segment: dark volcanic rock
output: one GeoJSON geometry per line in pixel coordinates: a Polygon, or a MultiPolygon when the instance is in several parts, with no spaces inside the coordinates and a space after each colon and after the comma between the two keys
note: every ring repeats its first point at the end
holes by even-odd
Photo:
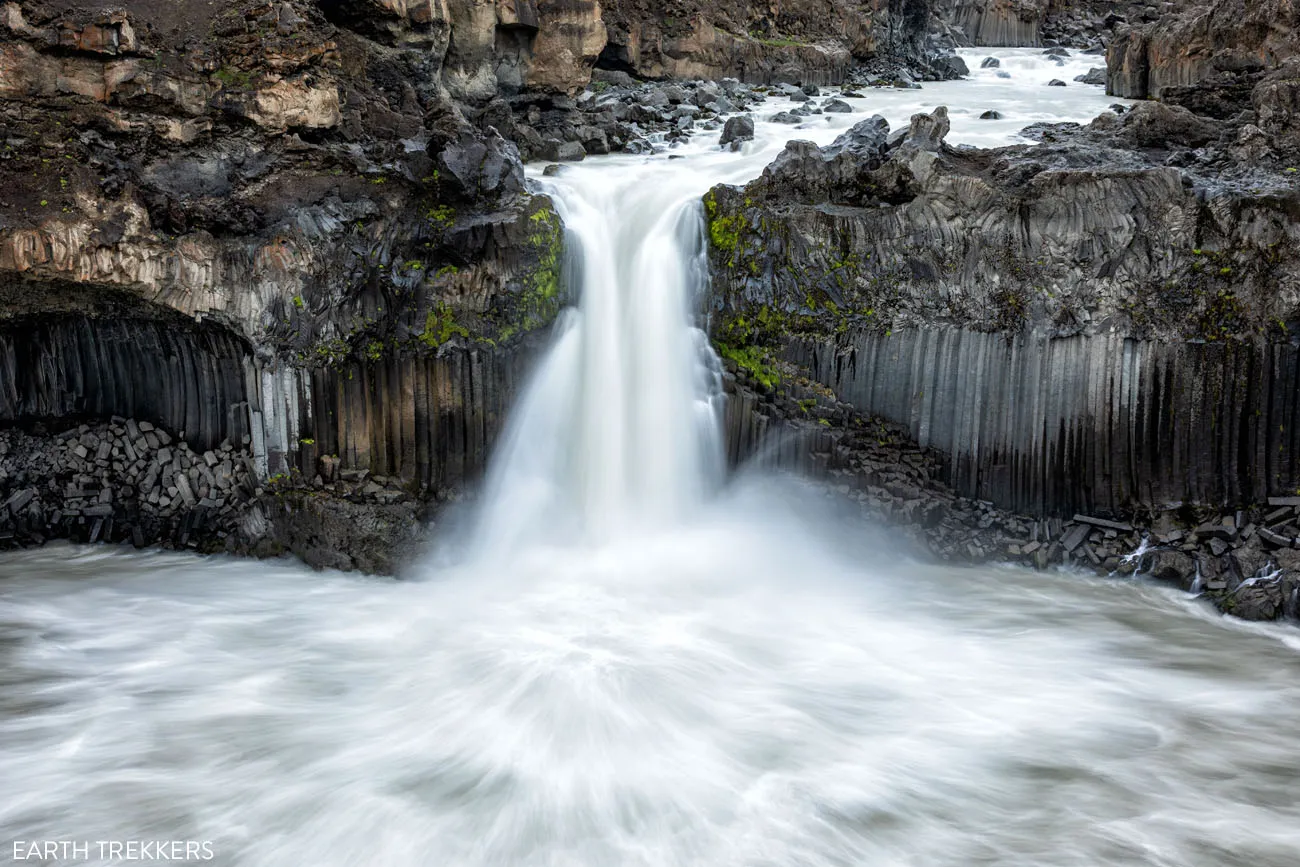
{"type": "Polygon", "coordinates": [[[411,500],[389,504],[357,503],[307,492],[291,491],[265,498],[260,506],[270,527],[264,537],[317,569],[357,570],[374,574],[394,575],[418,552],[423,535],[417,504],[411,500]]]}
{"type": "Polygon", "coordinates": [[[1105,68],[1098,67],[1090,69],[1087,73],[1074,77],[1076,82],[1092,85],[1105,86],[1107,82],[1107,73],[1105,68]]]}
{"type": "Polygon", "coordinates": [[[723,128],[719,141],[720,145],[737,144],[753,139],[755,129],[752,117],[745,115],[729,117],[723,128]]]}
{"type": "Polygon", "coordinates": [[[946,478],[960,493],[1036,514],[1120,509],[1141,493],[1145,502],[1251,503],[1300,485],[1295,469],[1262,471],[1250,454],[1287,454],[1300,446],[1274,406],[1297,385],[1291,366],[1296,352],[1278,322],[1300,322],[1300,266],[1291,237],[1300,235],[1298,194],[1283,166],[1254,148],[1278,145],[1253,123],[1235,127],[1153,102],[1119,116],[1108,112],[1089,125],[1044,125],[1035,132],[1042,144],[985,151],[946,147],[947,114],[918,115],[894,147],[839,162],[834,151],[796,143],[743,191],[719,186],[706,197],[713,249],[714,333],[723,344],[780,354],[864,412],[907,423],[920,442],[952,455],[946,478]],[[1261,418],[1242,449],[1224,455],[1216,434],[1195,421],[1209,414],[1261,418]],[[1133,442],[1142,456],[1119,475],[1110,470],[1126,445],[1133,442]],[[1169,426],[1139,423],[1177,394],[1169,426]],[[1094,391],[1124,368],[1125,392],[1094,391]],[[1002,403],[1006,388],[1020,395],[1013,409],[1002,403]],[[976,409],[990,404],[1005,407],[990,416],[976,409]],[[1054,419],[1043,428],[1044,406],[1054,419]]]}
{"type": "Polygon", "coordinates": [[[947,79],[961,78],[970,74],[970,70],[964,61],[958,55],[949,55],[938,58],[933,65],[941,76],[947,79]]]}

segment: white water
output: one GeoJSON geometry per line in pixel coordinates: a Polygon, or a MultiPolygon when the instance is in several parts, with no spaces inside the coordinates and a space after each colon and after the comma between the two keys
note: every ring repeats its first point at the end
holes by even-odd
{"type": "Polygon", "coordinates": [[[400,583],[310,572],[297,565],[57,546],[0,559],[0,859],[9,855],[10,840],[211,840],[217,863],[248,865],[774,865],[1215,865],[1294,865],[1299,859],[1296,732],[1300,727],[1300,644],[1286,627],[1249,627],[1216,618],[1175,592],[1132,584],[1010,570],[922,567],[798,490],[747,482],[716,493],[716,368],[691,327],[700,249],[693,202],[713,183],[753,177],[791,135],[825,141],[870,112],[902,123],[913,111],[949,104],[955,140],[1000,144],[1033,119],[1086,119],[1110,101],[1095,92],[1034,84],[1084,71],[1050,69],[1027,52],[999,52],[1020,77],[869,94],[858,115],[816,119],[806,131],[762,124],[750,153],[720,154],[702,136],[676,159],[619,157],[579,166],[549,184],[583,253],[582,307],[564,322],[496,460],[473,553],[465,562],[400,583]],[[1015,121],[974,121],[986,107],[1019,114],[1015,121]]]}

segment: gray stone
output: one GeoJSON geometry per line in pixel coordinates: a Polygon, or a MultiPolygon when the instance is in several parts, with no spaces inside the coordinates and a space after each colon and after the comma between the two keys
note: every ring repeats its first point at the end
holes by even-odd
{"type": "Polygon", "coordinates": [[[1072,527],[1067,530],[1061,541],[1061,543],[1066,551],[1071,553],[1083,543],[1087,538],[1090,532],[1090,527],[1080,524],[1072,527]]]}
{"type": "Polygon", "coordinates": [[[719,145],[726,145],[745,141],[753,139],[755,130],[753,118],[747,115],[729,117],[724,126],[719,141],[719,145]]]}
{"type": "Polygon", "coordinates": [[[1092,526],[1126,533],[1134,530],[1133,526],[1129,523],[1093,517],[1079,514],[1075,514],[1072,519],[1076,523],[1091,525],[1092,526]]]}

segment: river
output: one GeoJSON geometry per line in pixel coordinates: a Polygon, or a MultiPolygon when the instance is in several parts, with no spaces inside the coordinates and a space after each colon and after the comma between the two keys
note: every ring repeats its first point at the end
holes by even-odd
{"type": "Polygon", "coordinates": [[[953,143],[1002,145],[1033,120],[1087,120],[1113,100],[1071,80],[1096,59],[1073,58],[1061,69],[1032,50],[983,49],[966,60],[997,53],[1011,79],[978,69],[971,81],[867,94],[849,115],[814,116],[800,129],[765,122],[742,153],[719,152],[708,133],[666,155],[594,159],[542,180],[566,220],[578,306],[565,315],[495,457],[479,511],[402,581],[313,572],[300,565],[98,547],[51,546],[0,558],[0,858],[14,841],[88,841],[88,863],[106,863],[94,841],[203,840],[215,863],[246,865],[773,865],[1168,865],[1293,865],[1300,862],[1300,632],[1222,619],[1183,593],[1137,581],[922,564],[895,549],[887,534],[848,522],[815,489],[750,473],[724,481],[717,432],[719,368],[696,326],[705,277],[697,199],[711,184],[754,177],[791,136],[825,142],[872,112],[902,124],[914,111],[949,105],[953,143]]]}

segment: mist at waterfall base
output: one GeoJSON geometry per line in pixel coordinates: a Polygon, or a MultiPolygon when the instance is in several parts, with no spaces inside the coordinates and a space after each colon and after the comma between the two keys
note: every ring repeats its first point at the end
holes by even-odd
{"type": "MultiPolygon", "coordinates": [[[[825,141],[871,112],[900,123],[912,112],[946,102],[955,114],[953,138],[1011,136],[975,126],[971,112],[1015,106],[1021,120],[1088,118],[1108,102],[1095,91],[1011,89],[1003,78],[975,81],[869,95],[856,115],[811,119],[807,130],[761,123],[748,153],[721,153],[703,137],[665,157],[594,160],[546,182],[565,218],[582,299],[564,319],[499,449],[466,545],[402,582],[310,571],[297,564],[62,546],[5,555],[0,570],[0,836],[18,840],[205,839],[221,864],[582,865],[1293,865],[1300,857],[1294,734],[1300,726],[1300,640],[1287,628],[1224,621],[1181,593],[1145,584],[1010,569],[937,567],[907,560],[883,534],[850,522],[812,488],[754,475],[722,483],[716,423],[720,372],[693,318],[704,276],[696,199],[712,184],[755,176],[790,136],[825,141]]],[[[998,51],[1006,68],[1041,78],[1051,71],[1036,53],[998,51]]]]}

